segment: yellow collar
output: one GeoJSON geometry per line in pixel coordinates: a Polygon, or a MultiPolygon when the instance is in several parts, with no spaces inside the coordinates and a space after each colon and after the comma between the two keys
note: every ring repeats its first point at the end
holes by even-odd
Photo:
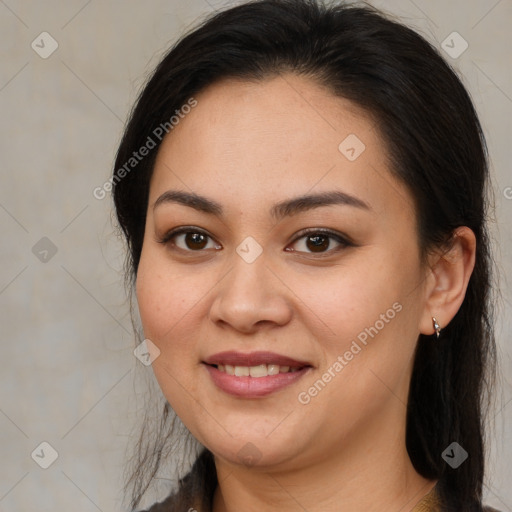
{"type": "Polygon", "coordinates": [[[433,487],[431,491],[426,495],[423,498],[419,503],[417,503],[412,512],[440,512],[441,508],[441,503],[435,487],[433,487]]]}
{"type": "MultiPolygon", "coordinates": [[[[435,485],[429,493],[424,496],[416,505],[411,512],[442,512],[441,503],[435,485]]],[[[197,512],[201,512],[202,509],[199,502],[194,503],[194,509],[197,512]]]]}

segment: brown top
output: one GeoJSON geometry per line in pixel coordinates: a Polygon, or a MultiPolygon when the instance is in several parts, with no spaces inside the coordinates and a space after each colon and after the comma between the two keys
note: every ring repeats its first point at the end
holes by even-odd
{"type": "Polygon", "coordinates": [[[419,503],[417,503],[412,512],[441,512],[441,504],[438,495],[436,491],[436,487],[434,487],[428,494],[424,496],[419,503]]]}
{"type": "MultiPolygon", "coordinates": [[[[442,509],[440,507],[441,504],[437,495],[435,486],[428,494],[424,496],[422,500],[418,503],[417,503],[415,507],[411,512],[442,512],[442,509]]],[[[210,511],[203,511],[199,503],[197,503],[195,509],[198,512],[212,512],[210,511]]]]}
{"type": "MultiPolygon", "coordinates": [[[[436,487],[435,487],[417,503],[412,512],[443,512],[442,504],[439,498],[436,487]]],[[[170,503],[172,498],[170,497],[163,502],[154,505],[146,512],[166,512],[171,510],[170,503]]],[[[204,509],[200,503],[200,497],[196,497],[196,499],[190,502],[191,507],[187,510],[197,512],[211,512],[211,510],[204,509]]],[[[490,507],[483,507],[484,512],[500,512],[495,509],[490,507]]]]}
{"type": "MultiPolygon", "coordinates": [[[[416,505],[412,512],[443,512],[442,504],[437,493],[436,487],[434,487],[428,494],[424,496],[422,500],[416,505]]],[[[493,508],[484,506],[483,509],[484,512],[500,512],[493,508]]]]}
{"type": "MultiPolygon", "coordinates": [[[[218,483],[213,454],[205,449],[198,457],[188,474],[180,480],[180,484],[176,492],[167,497],[164,501],[151,506],[146,512],[212,512],[213,497],[218,483]]],[[[448,506],[444,503],[441,482],[438,482],[414,507],[411,512],[447,512],[448,506]]],[[[481,510],[485,512],[500,512],[490,507],[480,507],[475,503],[474,510],[481,510]]],[[[450,509],[454,512],[469,512],[465,511],[450,509]]]]}

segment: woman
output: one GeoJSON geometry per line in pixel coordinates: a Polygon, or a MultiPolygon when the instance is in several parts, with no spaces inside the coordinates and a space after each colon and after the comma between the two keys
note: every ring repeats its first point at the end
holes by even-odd
{"type": "Polygon", "coordinates": [[[177,43],[163,59],[139,97],[118,150],[113,180],[116,213],[129,247],[127,277],[136,294],[147,350],[166,403],[161,432],[153,437],[142,436],[133,485],[132,507],[136,507],[173,440],[171,407],[203,449],[177,491],[150,511],[308,510],[349,511],[492,510],[482,506],[484,454],[482,426],[484,383],[492,380],[494,341],[489,299],[491,262],[485,224],[487,173],[485,142],[471,100],[454,72],[421,36],[369,8],[322,6],[313,1],[260,0],[219,12],[177,43]]]}

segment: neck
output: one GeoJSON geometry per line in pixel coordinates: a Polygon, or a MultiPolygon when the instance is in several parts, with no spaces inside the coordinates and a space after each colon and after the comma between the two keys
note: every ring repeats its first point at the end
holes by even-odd
{"type": "Polygon", "coordinates": [[[271,510],[321,512],[362,512],[411,512],[415,506],[434,486],[436,482],[425,479],[415,471],[405,448],[405,428],[397,429],[396,415],[393,422],[372,422],[365,429],[361,428],[340,442],[341,447],[335,454],[333,450],[323,458],[298,465],[291,461],[269,467],[245,467],[215,456],[215,462],[219,484],[214,495],[213,512],[227,512],[271,510]]]}

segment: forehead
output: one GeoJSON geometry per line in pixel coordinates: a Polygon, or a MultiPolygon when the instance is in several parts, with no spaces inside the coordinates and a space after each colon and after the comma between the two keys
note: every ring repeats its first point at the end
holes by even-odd
{"type": "Polygon", "coordinates": [[[250,82],[230,79],[214,84],[196,96],[197,106],[182,118],[161,144],[152,179],[149,204],[168,188],[186,188],[203,195],[228,198],[242,205],[255,207],[265,201],[276,202],[284,196],[300,195],[312,190],[323,191],[338,188],[355,195],[364,195],[367,201],[382,205],[387,201],[410,201],[407,191],[389,172],[386,148],[370,115],[346,99],[337,97],[311,80],[293,75],[285,75],[258,82],[250,82]]]}

